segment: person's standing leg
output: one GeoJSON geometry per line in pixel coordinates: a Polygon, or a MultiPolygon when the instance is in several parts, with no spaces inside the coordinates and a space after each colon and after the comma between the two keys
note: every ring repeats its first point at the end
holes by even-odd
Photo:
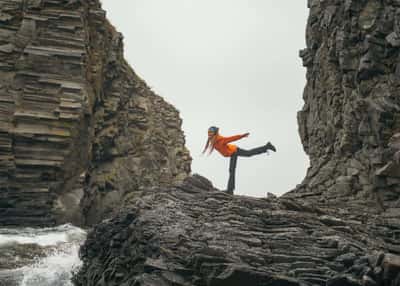
{"type": "Polygon", "coordinates": [[[230,157],[229,172],[229,177],[227,189],[227,193],[233,194],[233,191],[235,187],[235,173],[237,162],[237,152],[231,155],[233,156],[230,157]]]}

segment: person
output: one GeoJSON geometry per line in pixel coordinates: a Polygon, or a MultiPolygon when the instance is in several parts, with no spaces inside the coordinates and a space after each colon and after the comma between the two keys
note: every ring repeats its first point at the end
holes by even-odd
{"type": "Polygon", "coordinates": [[[241,139],[249,136],[249,133],[227,137],[224,137],[219,134],[219,128],[214,126],[213,126],[208,129],[208,139],[206,143],[205,147],[202,153],[204,154],[208,149],[210,154],[215,150],[225,157],[230,157],[229,172],[229,178],[226,192],[232,195],[235,188],[235,174],[237,162],[237,157],[249,157],[260,154],[267,153],[269,149],[276,153],[276,148],[269,142],[263,146],[248,150],[242,149],[233,144],[228,144],[241,139]]]}

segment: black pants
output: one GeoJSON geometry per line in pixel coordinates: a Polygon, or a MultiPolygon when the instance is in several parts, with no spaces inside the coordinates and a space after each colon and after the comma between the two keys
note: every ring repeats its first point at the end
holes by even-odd
{"type": "Polygon", "coordinates": [[[266,145],[260,147],[249,150],[245,150],[243,149],[237,148],[237,152],[234,153],[230,158],[229,174],[229,179],[227,188],[227,192],[233,194],[233,190],[235,189],[235,174],[237,162],[237,158],[240,157],[249,157],[267,152],[267,148],[266,145]]]}

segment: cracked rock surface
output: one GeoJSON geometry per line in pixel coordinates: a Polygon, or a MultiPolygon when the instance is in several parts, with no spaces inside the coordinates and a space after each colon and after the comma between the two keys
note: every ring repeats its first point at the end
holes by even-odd
{"type": "Polygon", "coordinates": [[[400,172],[392,163],[399,149],[391,147],[391,140],[395,139],[400,130],[400,67],[399,63],[400,53],[399,37],[400,33],[400,2],[393,0],[327,1],[309,0],[310,15],[307,23],[306,36],[307,47],[299,53],[307,70],[307,82],[303,96],[305,105],[298,115],[299,130],[304,149],[310,158],[310,167],[304,180],[295,190],[287,195],[294,198],[305,199],[321,205],[339,205],[349,209],[366,208],[375,213],[383,213],[386,217],[396,220],[400,217],[400,172]]]}
{"type": "Polygon", "coordinates": [[[77,285],[185,285],[208,286],[265,285],[400,286],[400,179],[400,163],[399,72],[398,61],[400,54],[399,28],[400,2],[393,0],[327,1],[309,0],[310,15],[307,26],[307,47],[299,53],[307,70],[307,83],[304,93],[305,105],[298,115],[299,131],[305,151],[310,157],[311,165],[302,184],[281,198],[258,199],[245,197],[233,197],[214,189],[206,179],[196,175],[186,179],[184,183],[175,187],[147,189],[128,199],[118,215],[97,225],[90,234],[80,254],[85,264],[74,280],[77,285]]]}
{"type": "Polygon", "coordinates": [[[341,218],[340,214],[333,215],[311,205],[299,203],[291,199],[259,199],[228,195],[215,189],[205,178],[197,175],[187,178],[183,184],[173,188],[147,190],[128,203],[119,215],[96,226],[90,234],[81,252],[84,264],[75,281],[76,285],[176,285],[343,285],[399,285],[400,273],[400,256],[388,253],[385,244],[385,234],[381,225],[384,221],[361,214],[353,219],[341,218]]]}
{"type": "MultiPolygon", "coordinates": [[[[185,143],[178,111],[150,90],[123,59],[123,37],[109,24],[98,0],[0,0],[0,225],[46,225],[69,222],[94,226],[81,250],[84,265],[73,282],[81,286],[173,286],[312,285],[345,286],[400,286],[400,123],[399,114],[400,0],[309,0],[310,15],[307,27],[307,46],[300,54],[307,69],[307,83],[304,94],[305,106],[298,116],[300,136],[312,164],[303,183],[283,197],[259,199],[229,195],[215,189],[208,180],[198,175],[189,176],[191,159],[185,143]]],[[[6,255],[10,257],[20,250],[9,248],[6,255]]]]}

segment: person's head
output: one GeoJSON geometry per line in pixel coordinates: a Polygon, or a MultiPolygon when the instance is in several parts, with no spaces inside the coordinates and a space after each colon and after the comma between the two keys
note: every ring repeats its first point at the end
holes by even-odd
{"type": "Polygon", "coordinates": [[[218,134],[219,130],[219,128],[214,126],[210,126],[212,127],[209,127],[208,132],[208,137],[210,138],[218,134]]]}
{"type": "Polygon", "coordinates": [[[218,127],[212,126],[208,128],[208,139],[205,147],[203,151],[204,154],[209,148],[209,153],[212,153],[213,149],[214,151],[215,136],[218,135],[219,129],[218,127]]]}

